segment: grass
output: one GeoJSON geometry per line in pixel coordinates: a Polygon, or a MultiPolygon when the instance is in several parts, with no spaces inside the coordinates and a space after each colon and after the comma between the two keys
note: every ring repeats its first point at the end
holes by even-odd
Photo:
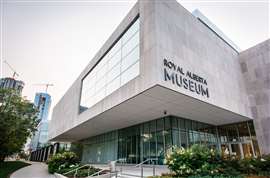
{"type": "Polygon", "coordinates": [[[0,163],[0,178],[8,178],[10,174],[11,174],[17,170],[23,167],[30,165],[30,164],[20,161],[4,161],[6,162],[0,163]]]}

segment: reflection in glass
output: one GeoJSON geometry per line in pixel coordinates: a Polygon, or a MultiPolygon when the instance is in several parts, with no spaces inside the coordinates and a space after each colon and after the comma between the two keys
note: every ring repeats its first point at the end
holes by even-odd
{"type": "MultiPolygon", "coordinates": [[[[252,127],[252,122],[245,122],[221,126],[215,126],[195,121],[185,119],[173,116],[166,116],[168,117],[161,118],[133,126],[93,137],[85,140],[86,146],[83,153],[88,158],[83,157],[85,162],[96,163],[107,163],[108,160],[113,160],[122,158],[126,159],[127,163],[137,164],[149,158],[158,158],[158,164],[163,164],[166,152],[169,149],[174,145],[186,148],[190,147],[193,144],[204,144],[211,148],[215,148],[220,149],[222,157],[228,158],[229,156],[233,156],[237,158],[246,158],[260,155],[257,141],[255,136],[248,135],[252,140],[248,140],[233,142],[227,139],[220,139],[222,138],[226,138],[229,131],[235,128],[237,133],[239,132],[240,137],[249,133],[245,131],[240,131],[247,126],[252,127]],[[184,122],[188,123],[192,123],[192,127],[188,127],[184,130],[182,126],[184,122]],[[216,138],[219,133],[219,139],[216,138]],[[217,135],[216,130],[219,130],[217,135]],[[222,142],[217,141],[222,140],[222,142]]],[[[234,137],[238,139],[236,134],[234,137]]]]}
{"type": "Polygon", "coordinates": [[[139,46],[139,19],[137,19],[128,29],[125,33],[107,53],[82,81],[82,86],[80,106],[80,113],[91,107],[119,88],[119,87],[124,85],[131,80],[139,75],[139,53],[140,55],[139,46]]]}

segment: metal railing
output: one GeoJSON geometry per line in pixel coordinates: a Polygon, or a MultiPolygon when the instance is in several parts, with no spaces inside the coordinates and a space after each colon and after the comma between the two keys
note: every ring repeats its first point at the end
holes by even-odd
{"type": "MultiPolygon", "coordinates": [[[[138,164],[132,167],[136,168],[139,167],[140,169],[140,174],[141,172],[140,177],[139,175],[129,174],[123,173],[121,172],[122,170],[120,169],[121,174],[124,175],[136,177],[138,177],[144,178],[144,168],[143,170],[144,166],[144,163],[150,162],[152,163],[159,160],[157,159],[159,158],[151,158],[147,159],[138,164]]],[[[153,176],[157,175],[156,174],[156,163],[152,164],[151,163],[153,170],[153,176]]]]}
{"type": "Polygon", "coordinates": [[[72,173],[73,171],[74,173],[73,177],[76,178],[77,174],[78,174],[78,170],[85,167],[89,167],[88,170],[88,175],[89,177],[91,167],[93,167],[89,164],[85,164],[87,165],[84,165],[80,167],[76,168],[65,173],[62,174],[65,175],[72,173]]]}
{"type": "MultiPolygon", "coordinates": [[[[88,177],[90,177],[99,176],[100,174],[101,173],[109,169],[101,169],[101,170],[91,175],[88,175],[88,177]]],[[[106,174],[111,174],[116,173],[116,178],[117,176],[117,171],[113,172],[109,171],[111,172],[107,173],[106,174]]],[[[104,175],[105,175],[105,174],[104,174],[104,175]]]]}
{"type": "Polygon", "coordinates": [[[126,162],[126,158],[121,158],[114,161],[117,162],[115,163],[120,162],[120,174],[122,174],[123,168],[123,163],[126,162]]]}
{"type": "MultiPolygon", "coordinates": [[[[122,173],[122,169],[123,163],[127,160],[123,158],[118,159],[110,162],[118,163],[116,162],[119,162],[121,163],[120,166],[121,164],[120,169],[121,174],[122,173]]],[[[113,169],[112,166],[111,164],[110,171],[109,173],[106,173],[111,175],[115,174],[116,178],[117,178],[118,173],[119,171],[115,170],[111,170],[113,169]]],[[[99,176],[100,174],[101,173],[107,170],[108,169],[103,169],[89,176],[88,174],[89,177],[99,176]]]]}
{"type": "MultiPolygon", "coordinates": [[[[153,164],[149,164],[152,165],[153,171],[153,176],[157,175],[156,174],[156,164],[155,162],[159,160],[156,158],[149,158],[134,166],[131,166],[135,168],[139,167],[140,169],[140,177],[139,175],[129,174],[123,173],[123,163],[127,160],[123,159],[119,159],[112,162],[120,162],[120,171],[110,169],[111,170],[107,173],[103,174],[104,175],[108,174],[112,175],[110,177],[115,174],[115,177],[117,178],[118,176],[119,171],[121,175],[126,175],[135,177],[139,177],[144,178],[144,164],[148,162],[155,163],[153,164]]],[[[76,177],[78,173],[78,170],[86,167],[90,167],[88,169],[88,177],[92,177],[101,175],[101,173],[107,171],[108,169],[106,168],[99,170],[101,171],[95,172],[96,173],[90,175],[90,170],[92,166],[90,164],[86,164],[86,165],[81,166],[69,171],[65,173],[62,174],[65,175],[66,175],[74,172],[73,177],[73,178],[77,178],[76,177]]]]}

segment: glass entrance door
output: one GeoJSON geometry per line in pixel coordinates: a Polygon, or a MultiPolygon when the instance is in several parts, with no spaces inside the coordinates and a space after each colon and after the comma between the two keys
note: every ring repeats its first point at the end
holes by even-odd
{"type": "Polygon", "coordinates": [[[249,143],[242,143],[243,153],[244,158],[250,158],[254,156],[255,156],[253,150],[251,142],[249,143]]]}
{"type": "Polygon", "coordinates": [[[231,146],[231,147],[230,154],[230,155],[238,159],[240,159],[244,156],[242,156],[241,144],[239,143],[233,143],[229,145],[231,146]]]}
{"type": "Polygon", "coordinates": [[[234,157],[238,159],[254,157],[255,156],[254,153],[253,147],[251,141],[249,142],[239,142],[227,143],[221,144],[221,154],[223,158],[234,157]]]}

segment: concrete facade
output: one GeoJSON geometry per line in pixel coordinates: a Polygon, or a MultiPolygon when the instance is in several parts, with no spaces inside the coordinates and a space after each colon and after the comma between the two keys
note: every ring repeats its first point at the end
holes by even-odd
{"type": "Polygon", "coordinates": [[[242,72],[245,79],[246,87],[248,93],[248,97],[250,102],[250,107],[252,114],[253,119],[254,117],[254,123],[256,130],[257,139],[261,146],[260,147],[262,153],[270,153],[270,133],[269,129],[270,123],[270,40],[261,43],[255,46],[240,53],[239,58],[242,72]]]}
{"type": "Polygon", "coordinates": [[[163,116],[165,112],[174,115],[216,125],[233,123],[253,119],[250,108],[250,102],[248,96],[248,88],[245,84],[246,79],[241,70],[241,66],[239,60],[239,53],[199,20],[190,13],[174,0],[164,1],[146,1],[140,0],[131,10],[121,23],[61,99],[54,108],[51,122],[49,128],[49,137],[51,140],[64,141],[76,141],[117,129],[127,127],[157,118],[163,116]],[[140,75],[126,84],[86,111],[79,113],[80,96],[82,79],[93,68],[130,24],[139,14],[140,21],[140,75]],[[183,70],[183,77],[187,77],[187,71],[206,80],[207,84],[201,84],[208,88],[209,96],[204,96],[183,87],[180,87],[171,81],[165,80],[165,69],[171,73],[176,72],[163,65],[165,60],[172,62],[183,70]]]}

